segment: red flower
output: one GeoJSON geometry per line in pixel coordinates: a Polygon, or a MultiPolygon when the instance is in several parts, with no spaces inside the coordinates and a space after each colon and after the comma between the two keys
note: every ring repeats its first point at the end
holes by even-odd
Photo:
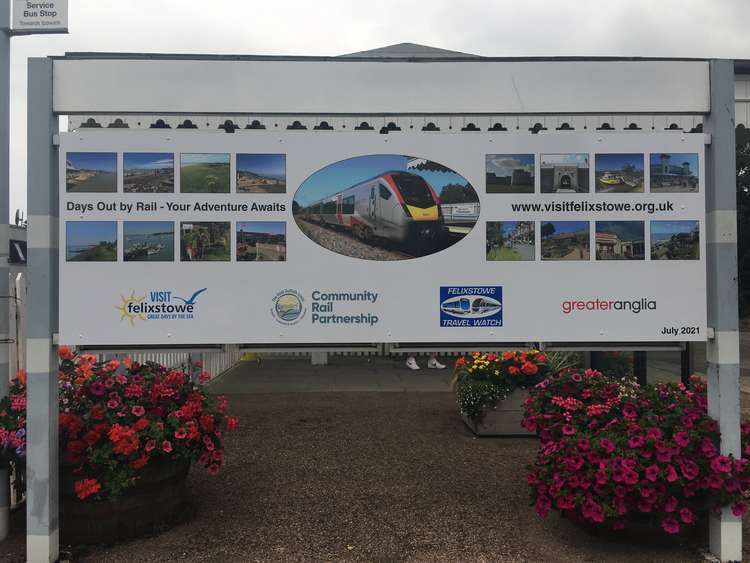
{"type": "Polygon", "coordinates": [[[170,453],[172,450],[172,445],[170,441],[166,440],[165,439],[162,443],[162,450],[166,453],[170,453]]]}
{"type": "Polygon", "coordinates": [[[658,466],[654,464],[647,467],[644,472],[646,479],[652,481],[656,481],[659,475],[660,470],[658,466]]]}
{"type": "Polygon", "coordinates": [[[71,360],[75,357],[72,351],[68,346],[62,346],[62,345],[58,347],[58,354],[61,360],[71,360]]]}
{"type": "Polygon", "coordinates": [[[743,501],[738,501],[732,505],[732,512],[734,516],[741,517],[747,513],[748,507],[747,503],[743,501]]]}
{"type": "Polygon", "coordinates": [[[227,425],[227,429],[230,431],[237,429],[239,425],[239,421],[237,417],[235,417],[229,416],[231,417],[227,417],[226,421],[227,425]]]}
{"type": "Polygon", "coordinates": [[[138,417],[142,417],[145,413],[145,408],[141,405],[136,405],[131,408],[131,412],[134,416],[138,417]]]}
{"type": "Polygon", "coordinates": [[[101,486],[99,482],[95,479],[85,479],[80,481],[76,481],[74,485],[75,491],[79,499],[83,500],[89,496],[98,492],[101,490],[101,486]]]}
{"type": "Polygon", "coordinates": [[[667,533],[671,534],[675,534],[680,531],[680,527],[679,523],[676,519],[669,517],[671,518],[665,518],[661,523],[662,527],[667,533]]]}
{"type": "Polygon", "coordinates": [[[693,520],[693,514],[691,510],[689,508],[683,507],[680,511],[680,516],[683,523],[687,524],[691,524],[693,520]]]}
{"type": "Polygon", "coordinates": [[[156,448],[156,441],[153,439],[148,439],[144,447],[144,451],[149,452],[156,448]]]}
{"type": "Polygon", "coordinates": [[[180,439],[184,439],[187,435],[185,428],[181,427],[174,432],[174,434],[175,438],[180,439]]]}
{"type": "Polygon", "coordinates": [[[129,464],[130,467],[137,470],[142,468],[143,467],[148,463],[149,459],[149,457],[144,454],[135,460],[131,461],[129,464]]]}
{"type": "Polygon", "coordinates": [[[732,459],[726,456],[721,455],[712,459],[711,464],[712,470],[718,473],[729,473],[732,469],[732,459]]]}
{"type": "Polygon", "coordinates": [[[137,431],[141,431],[148,427],[149,423],[148,419],[144,418],[140,418],[133,424],[133,428],[137,431]]]}
{"type": "Polygon", "coordinates": [[[210,464],[208,468],[208,471],[210,475],[214,476],[218,474],[220,470],[220,466],[217,464],[210,464]]]}
{"type": "Polygon", "coordinates": [[[538,366],[526,360],[522,365],[521,370],[525,375],[532,376],[537,374],[539,370],[538,366]]]}

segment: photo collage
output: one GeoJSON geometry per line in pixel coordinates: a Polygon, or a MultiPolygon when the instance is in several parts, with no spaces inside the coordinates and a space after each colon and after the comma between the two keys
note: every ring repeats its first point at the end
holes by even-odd
{"type": "MultiPolygon", "coordinates": [[[[668,194],[673,193],[699,193],[698,153],[606,153],[590,155],[586,153],[554,154],[487,154],[485,160],[486,194],[590,194],[592,182],[595,194],[636,193],[668,194]]],[[[534,261],[538,256],[543,261],[670,260],[700,260],[700,229],[698,220],[602,221],[491,221],[486,221],[486,261],[534,261]]]]}
{"type": "MultiPolygon", "coordinates": [[[[231,221],[124,221],[118,234],[118,221],[67,221],[65,225],[66,239],[66,262],[118,262],[118,242],[122,237],[122,260],[126,262],[203,262],[208,261],[229,262],[235,256],[237,261],[267,261],[278,262],[286,260],[286,221],[236,221],[233,233],[231,221]]],[[[231,166],[229,153],[181,153],[176,158],[174,153],[126,153],[122,157],[122,192],[143,194],[202,193],[231,193],[231,166]],[[175,162],[179,163],[179,190],[175,185],[175,162]]],[[[114,152],[67,152],[66,157],[66,193],[118,193],[118,155],[114,152]]],[[[236,154],[236,194],[286,194],[286,154],[236,154]]]]}

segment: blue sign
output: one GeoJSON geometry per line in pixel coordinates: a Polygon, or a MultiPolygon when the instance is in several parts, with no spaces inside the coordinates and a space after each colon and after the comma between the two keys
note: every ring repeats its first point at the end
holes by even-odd
{"type": "Polygon", "coordinates": [[[496,286],[451,286],[440,288],[440,327],[503,327],[503,316],[502,287],[496,286]]]}

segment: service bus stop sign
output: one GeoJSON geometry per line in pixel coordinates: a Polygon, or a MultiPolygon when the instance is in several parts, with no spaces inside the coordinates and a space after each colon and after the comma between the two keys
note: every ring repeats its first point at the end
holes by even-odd
{"type": "Polygon", "coordinates": [[[17,34],[54,33],[68,33],[68,0],[29,1],[25,0],[14,0],[12,14],[12,31],[17,34]]]}

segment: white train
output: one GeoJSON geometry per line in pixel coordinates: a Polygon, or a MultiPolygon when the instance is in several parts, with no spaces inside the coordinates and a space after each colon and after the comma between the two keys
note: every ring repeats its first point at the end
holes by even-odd
{"type": "Polygon", "coordinates": [[[368,242],[381,239],[412,245],[437,241],[444,234],[445,224],[438,198],[429,183],[422,176],[402,171],[390,171],[359,183],[299,209],[296,214],[301,218],[327,226],[334,226],[349,230],[357,237],[368,242]]]}

